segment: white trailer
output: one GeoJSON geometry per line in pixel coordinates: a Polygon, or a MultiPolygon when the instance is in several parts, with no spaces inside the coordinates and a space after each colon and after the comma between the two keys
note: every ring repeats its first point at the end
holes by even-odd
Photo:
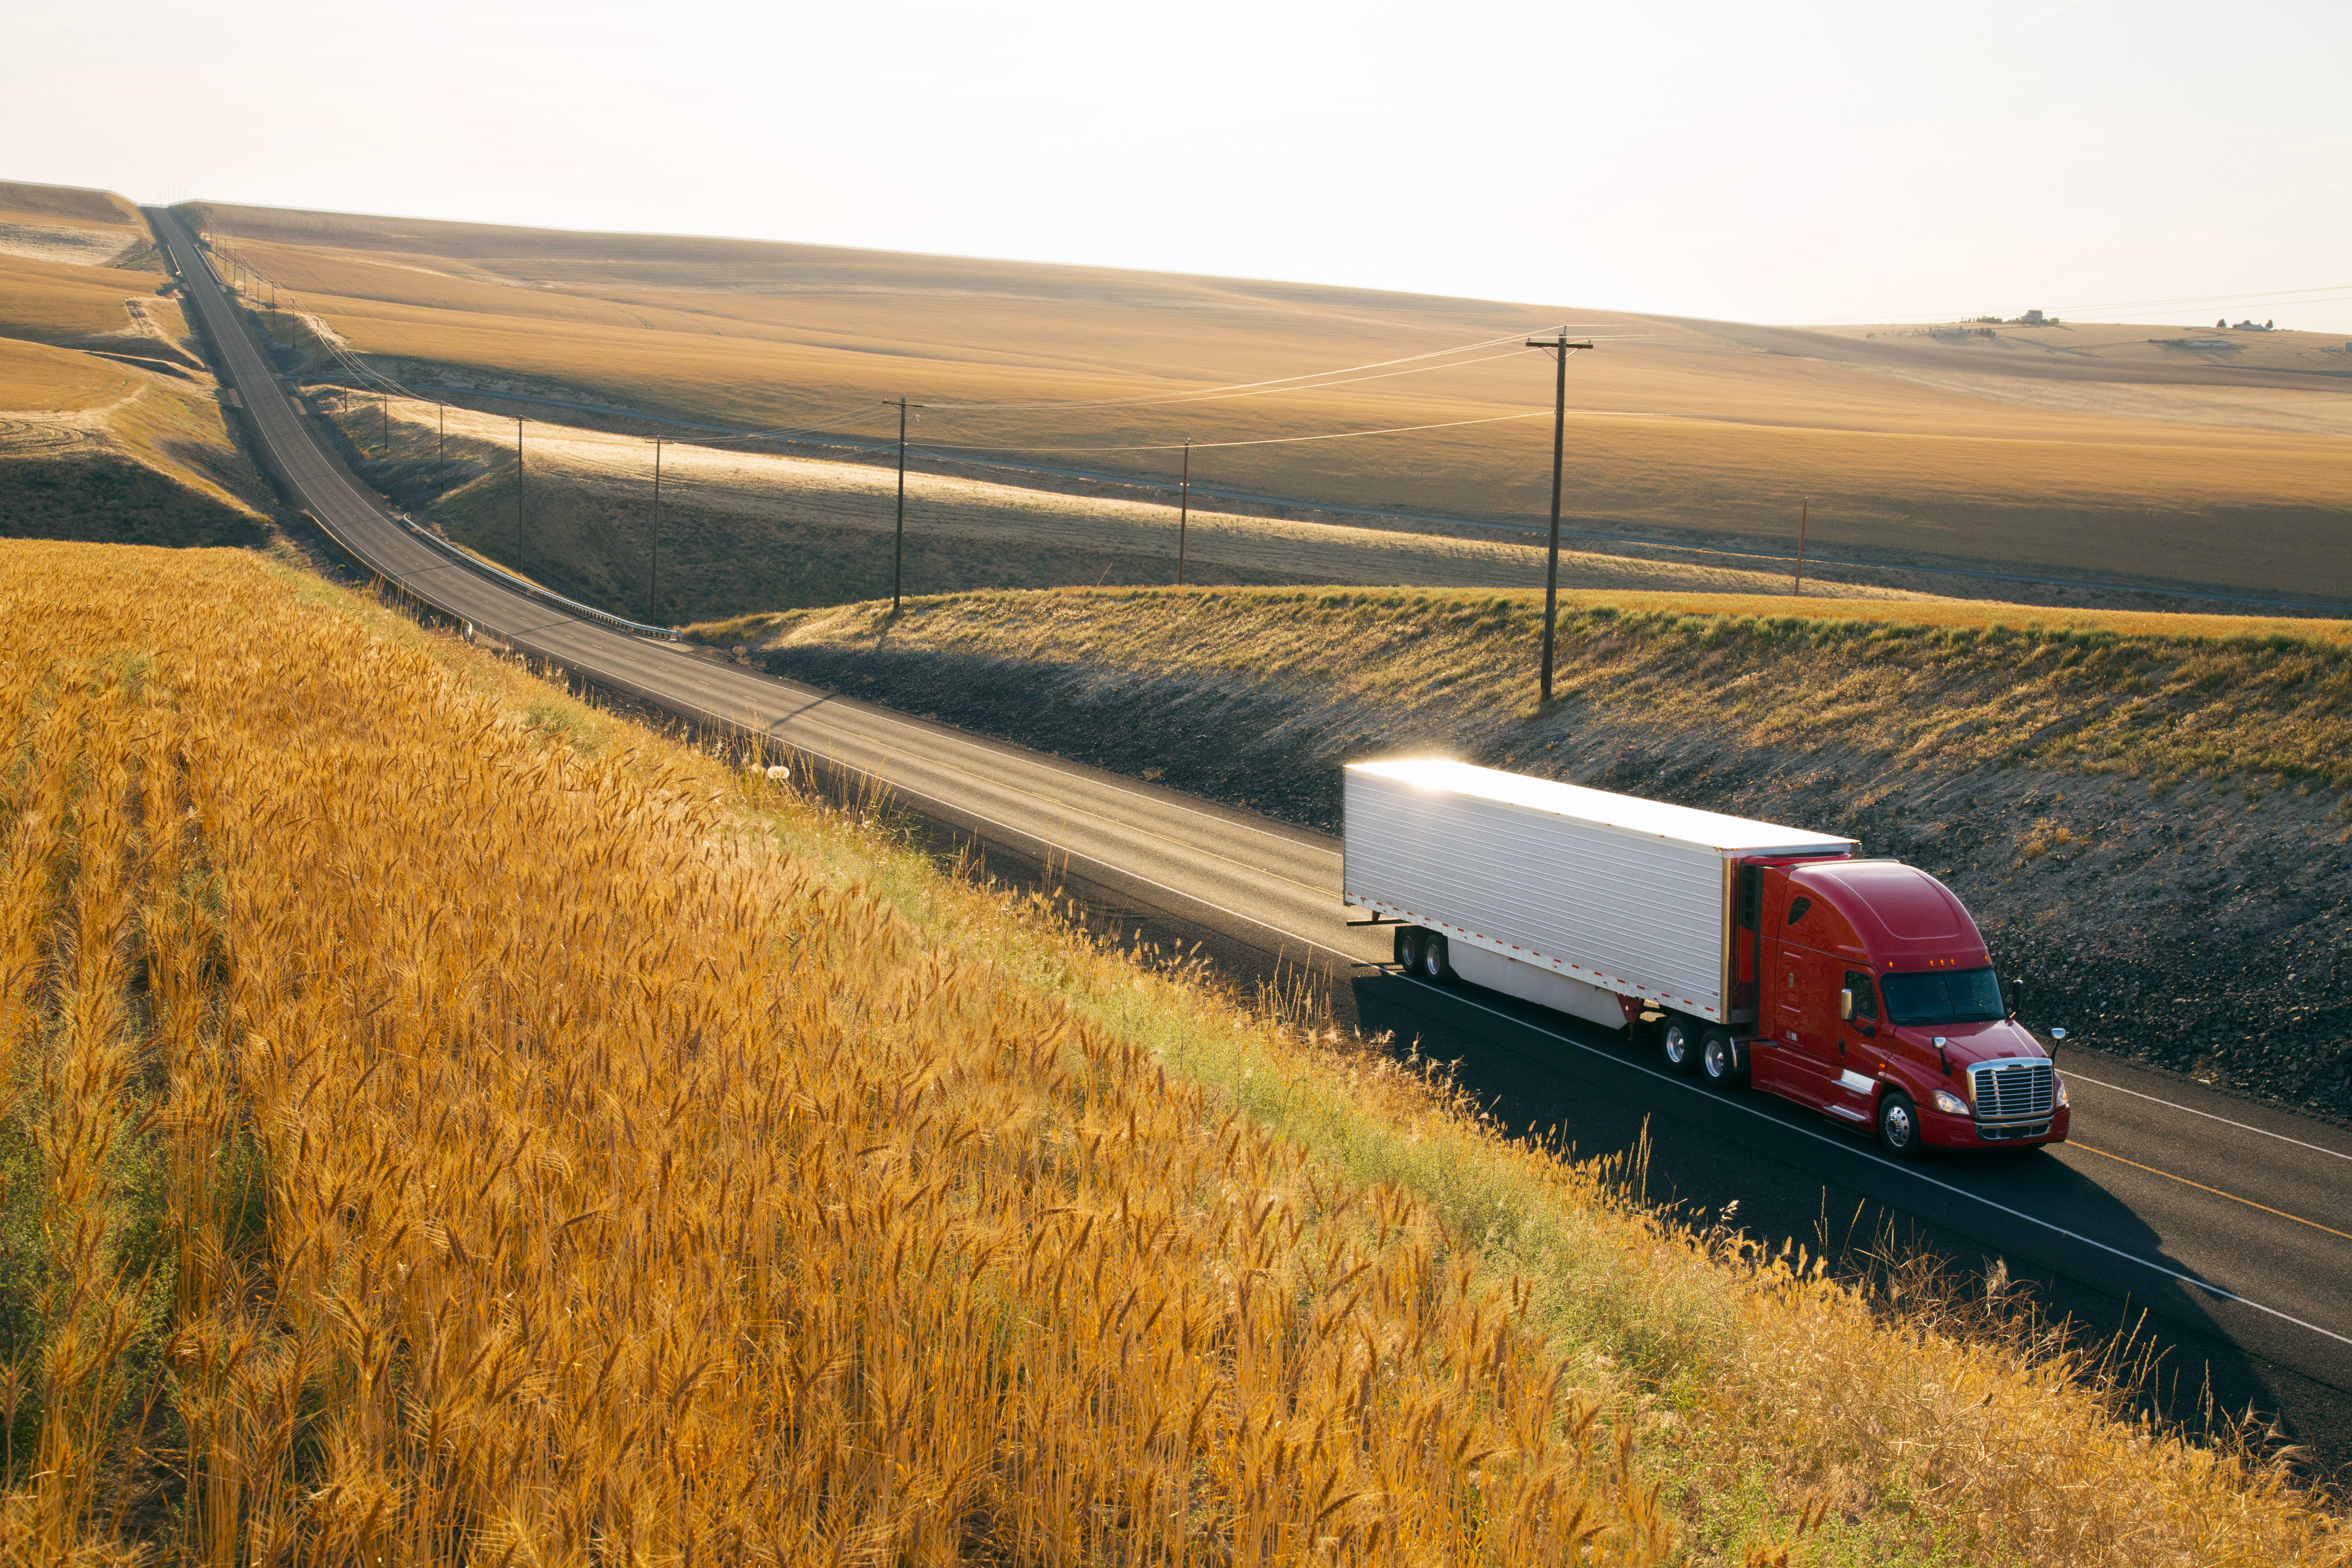
{"type": "Polygon", "coordinates": [[[1343,900],[1412,929],[1399,940],[1400,960],[1423,959],[1427,974],[1460,978],[1612,1027],[1626,1026],[1647,1006],[1733,1026],[1752,1022],[1753,1008],[1732,1005],[1735,865],[1748,857],[1848,857],[1857,841],[1444,760],[1426,758],[1350,763],[1344,770],[1343,900]]]}

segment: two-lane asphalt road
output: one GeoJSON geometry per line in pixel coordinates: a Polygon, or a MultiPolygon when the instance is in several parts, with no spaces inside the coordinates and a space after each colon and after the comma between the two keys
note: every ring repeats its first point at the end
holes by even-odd
{"type": "Polygon", "coordinates": [[[2208,1380],[2222,1404],[2284,1411],[2291,1429],[2334,1463],[2352,1462],[2352,1133],[2111,1060],[2062,1057],[2074,1099],[2076,1143],[2049,1153],[1892,1163],[1869,1142],[1769,1097],[1718,1094],[1666,1072],[1655,1054],[1608,1033],[1483,991],[1431,987],[1386,970],[1387,931],[1350,928],[1339,901],[1337,841],[1238,810],[740,668],[537,601],[424,540],[342,466],[286,390],[177,219],[149,209],[225,382],[238,390],[260,456],[294,501],[366,565],[429,603],[599,684],[687,719],[756,729],[790,749],[873,777],[922,815],[1031,865],[1046,861],[1086,900],[1154,940],[1200,942],[1227,973],[1262,976],[1301,963],[1328,981],[1337,1011],[1359,1026],[1419,1038],[1517,1128],[1557,1128],[1589,1153],[1652,1140],[1652,1193],[1710,1214],[1737,1200],[1740,1223],[1764,1237],[1837,1242],[1882,1222],[1979,1268],[1997,1261],[2094,1330],[2114,1330],[2145,1311],[2188,1395],[2208,1380]]]}

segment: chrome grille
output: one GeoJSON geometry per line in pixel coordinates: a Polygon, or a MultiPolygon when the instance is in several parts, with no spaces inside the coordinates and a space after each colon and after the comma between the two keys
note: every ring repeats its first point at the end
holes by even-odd
{"type": "Polygon", "coordinates": [[[1978,1121],[2006,1121],[2025,1118],[2052,1116],[2054,1107],[2054,1068],[2048,1060],[2014,1060],[1976,1065],[1970,1070],[1978,1121]]]}

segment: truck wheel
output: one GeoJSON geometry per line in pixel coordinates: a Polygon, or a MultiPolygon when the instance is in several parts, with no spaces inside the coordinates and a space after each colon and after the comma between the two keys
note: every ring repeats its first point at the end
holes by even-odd
{"type": "Polygon", "coordinates": [[[1890,1154],[1906,1160],[1917,1157],[1923,1146],[1919,1120],[1916,1106],[1909,1097],[1899,1089],[1889,1089],[1883,1094],[1877,1114],[1877,1126],[1881,1142],[1890,1154]]]}
{"type": "Polygon", "coordinates": [[[1719,1027],[1709,1027],[1702,1034],[1699,1048],[1700,1072],[1707,1082],[1718,1088],[1736,1088],[1744,1079],[1737,1049],[1728,1032],[1719,1027]]]}
{"type": "Polygon", "coordinates": [[[1685,1074],[1697,1072],[1700,1056],[1696,1034],[1688,1019],[1671,1015],[1661,1027],[1661,1044],[1667,1064],[1676,1071],[1685,1074]]]}
{"type": "Polygon", "coordinates": [[[1421,928],[1410,925],[1402,925],[1395,931],[1393,949],[1395,964],[1410,973],[1417,966],[1422,933],[1421,928]]]}
{"type": "Polygon", "coordinates": [[[1441,934],[1424,931],[1419,943],[1420,973],[1423,978],[1433,984],[1443,984],[1450,982],[1454,977],[1449,960],[1447,939],[1441,934]]]}

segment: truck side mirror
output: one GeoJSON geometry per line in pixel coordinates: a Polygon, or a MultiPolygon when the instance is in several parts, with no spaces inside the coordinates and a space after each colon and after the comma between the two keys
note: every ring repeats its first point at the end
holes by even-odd
{"type": "Polygon", "coordinates": [[[2014,1021],[2021,1009],[2025,988],[2021,981],[2013,981],[2010,983],[2006,1016],[2008,1020],[2014,1021]]]}
{"type": "Polygon", "coordinates": [[[1844,989],[1840,992],[1840,1016],[1843,1021],[1851,1021],[1854,1015],[1854,993],[1850,989],[1844,989]]]}

